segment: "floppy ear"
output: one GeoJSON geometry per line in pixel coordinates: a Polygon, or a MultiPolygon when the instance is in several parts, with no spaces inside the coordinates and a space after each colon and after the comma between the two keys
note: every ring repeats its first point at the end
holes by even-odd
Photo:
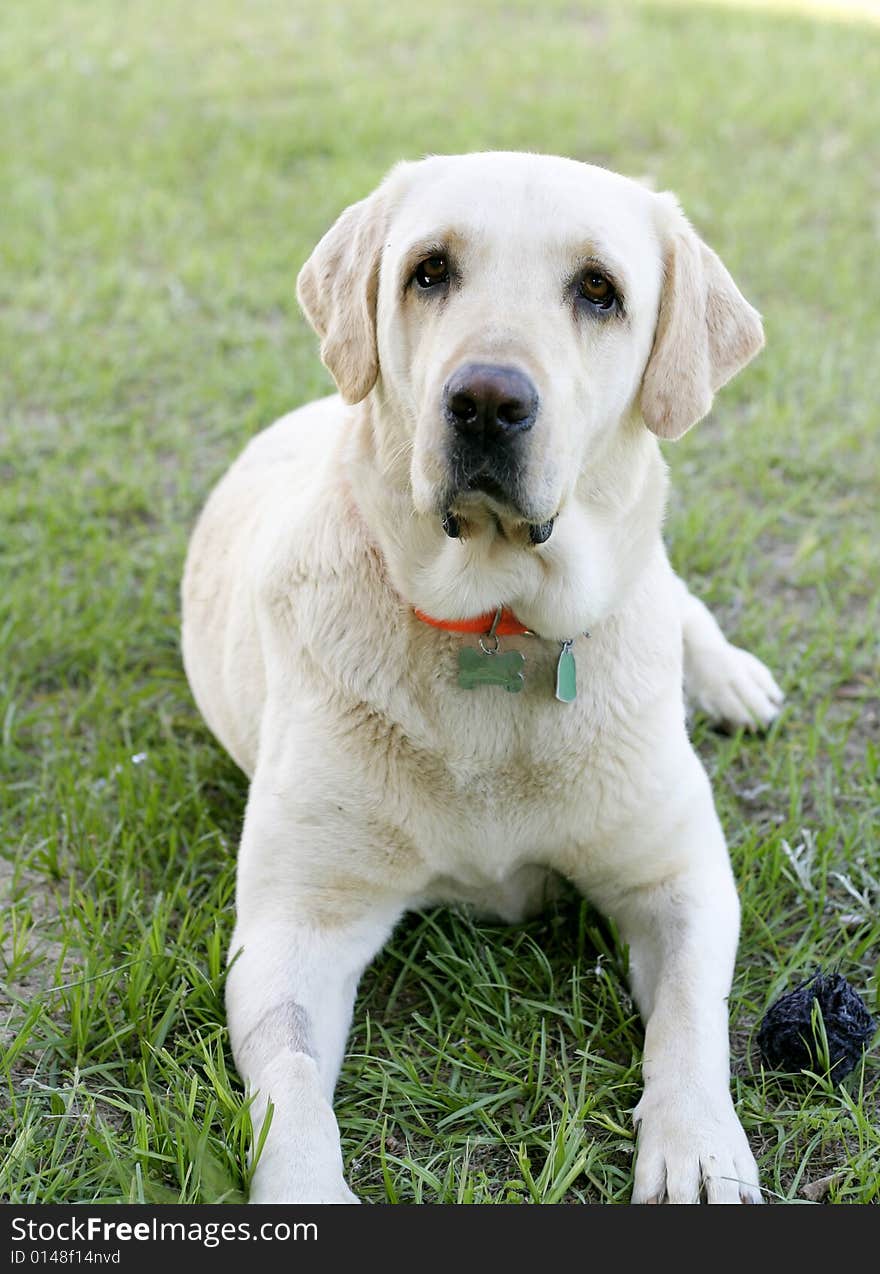
{"type": "Polygon", "coordinates": [[[300,271],[297,282],[297,296],[305,315],[321,339],[321,359],[333,376],[345,401],[352,404],[361,401],[372,389],[378,374],[378,358],[376,337],[376,310],[381,254],[387,219],[385,194],[381,187],[369,197],[349,207],[320,241],[300,271]]]}
{"type": "Polygon", "coordinates": [[[660,195],[664,212],[664,279],[654,344],[643,378],[640,405],[645,424],[659,437],[676,440],[711,409],[714,393],[748,363],[763,348],[764,336],[759,313],[745,300],[718,256],[698,237],[670,195],[660,195]]]}

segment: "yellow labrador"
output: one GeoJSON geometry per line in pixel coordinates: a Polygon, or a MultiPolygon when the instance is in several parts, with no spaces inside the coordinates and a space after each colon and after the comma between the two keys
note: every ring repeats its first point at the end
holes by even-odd
{"type": "Polygon", "coordinates": [[[238,867],[237,917],[226,999],[233,1050],[259,1126],[271,1099],[275,1115],[251,1187],[254,1202],[349,1201],[332,1099],[359,977],[405,909],[456,899],[515,920],[541,901],[548,872],[562,873],[616,922],[631,951],[632,989],[647,1027],[633,1198],[640,1202],[759,1202],[756,1166],[730,1099],[727,1006],[738,934],[738,900],[707,777],[686,733],[682,686],[706,711],[736,726],[763,726],[775,716],[783,696],[763,664],[727,642],[714,620],[671,571],[661,538],[667,478],[657,438],[676,439],[709,410],[714,395],[763,345],[760,318],[672,199],[598,167],[541,155],[490,153],[399,164],[372,195],[345,211],[301,270],[298,293],[341,394],[303,407],[255,438],[212,494],[192,539],[184,582],[184,658],[193,693],[211,729],[251,780],[238,867]]]}

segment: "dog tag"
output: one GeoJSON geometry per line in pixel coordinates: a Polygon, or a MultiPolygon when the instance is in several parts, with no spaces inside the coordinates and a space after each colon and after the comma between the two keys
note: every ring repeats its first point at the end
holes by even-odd
{"type": "Polygon", "coordinates": [[[464,647],[459,650],[459,668],[458,683],[461,688],[472,689],[479,685],[502,685],[508,692],[517,693],[522,690],[524,682],[522,670],[525,660],[521,652],[513,651],[505,652],[483,651],[469,647],[464,647]]]}
{"type": "Polygon", "coordinates": [[[576,680],[576,667],[575,658],[572,651],[572,639],[561,642],[561,648],[556,671],[556,699],[562,702],[571,704],[576,698],[577,693],[576,680]]]}

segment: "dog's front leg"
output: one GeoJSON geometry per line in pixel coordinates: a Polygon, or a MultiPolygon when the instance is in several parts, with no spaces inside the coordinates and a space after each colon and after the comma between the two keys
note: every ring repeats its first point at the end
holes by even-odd
{"type": "Polygon", "coordinates": [[[371,921],[334,930],[304,917],[287,920],[251,911],[238,920],[231,949],[235,961],[228,974],[226,998],[230,1035],[237,1068],[253,1101],[251,1109],[254,1137],[258,1139],[271,1101],[271,1124],[250,1184],[251,1203],[336,1203],[357,1201],[344,1180],[339,1132],[331,1099],[350,1022],[352,1002],[361,970],[388,933],[384,926],[371,921]]]}
{"type": "MultiPolygon", "coordinates": [[[[358,1202],[344,1181],[339,1132],[331,1102],[345,1046],[357,984],[364,968],[385,942],[401,908],[379,900],[375,889],[359,891],[355,872],[339,872],[339,841],[322,855],[302,846],[303,831],[267,815],[252,789],[239,861],[236,925],[230,949],[231,964],[226,983],[227,1014],[234,1059],[249,1094],[253,1095],[251,1114],[255,1139],[259,1137],[271,1101],[271,1124],[251,1181],[250,1200],[258,1203],[358,1202]]],[[[351,838],[342,843],[350,854],[351,838]]]]}
{"type": "Polygon", "coordinates": [[[760,1203],[756,1164],[733,1106],[729,1088],[728,998],[738,938],[739,904],[722,835],[706,785],[705,795],[696,800],[685,825],[671,826],[668,834],[679,839],[676,868],[656,881],[603,900],[629,946],[631,987],[645,1023],[643,1073],[644,1091],[633,1115],[638,1129],[633,1202],[760,1203]]]}

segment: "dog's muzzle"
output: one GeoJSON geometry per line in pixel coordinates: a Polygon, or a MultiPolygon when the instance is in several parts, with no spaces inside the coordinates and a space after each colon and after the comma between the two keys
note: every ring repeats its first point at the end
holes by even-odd
{"type": "Polygon", "coordinates": [[[481,492],[514,508],[521,505],[520,485],[528,444],[528,434],[538,417],[539,399],[536,387],[527,375],[515,367],[491,364],[469,363],[457,368],[443,389],[443,410],[449,432],[448,451],[452,498],[471,492],[481,492]]]}

